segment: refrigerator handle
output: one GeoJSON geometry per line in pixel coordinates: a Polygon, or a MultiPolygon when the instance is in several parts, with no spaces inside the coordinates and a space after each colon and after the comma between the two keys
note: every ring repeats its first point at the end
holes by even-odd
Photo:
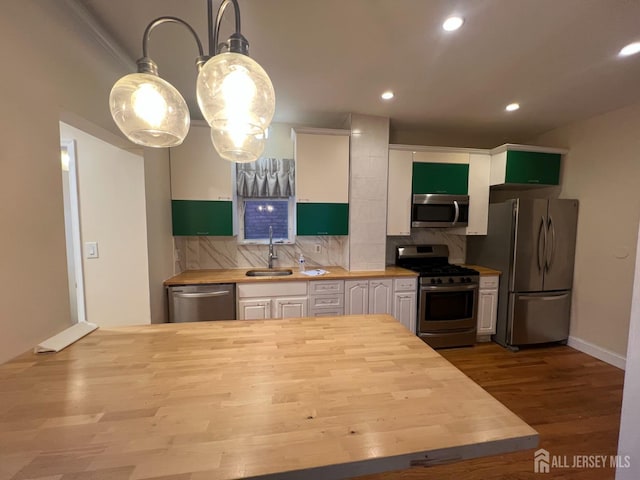
{"type": "Polygon", "coordinates": [[[548,253],[546,256],[546,270],[549,271],[552,265],[554,259],[555,251],[556,237],[555,226],[553,220],[551,216],[549,216],[548,229],[550,233],[551,239],[550,244],[550,248],[548,253]]]}
{"type": "Polygon", "coordinates": [[[540,271],[543,271],[545,265],[543,263],[543,257],[546,261],[547,232],[545,228],[545,224],[544,217],[541,217],[541,220],[538,233],[537,260],[538,266],[540,271]],[[543,253],[540,252],[541,248],[541,240],[545,239],[542,245],[543,253]]]}

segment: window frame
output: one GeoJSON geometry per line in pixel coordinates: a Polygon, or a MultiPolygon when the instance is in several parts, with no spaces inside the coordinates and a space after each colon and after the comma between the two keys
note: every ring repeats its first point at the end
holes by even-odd
{"type": "Polygon", "coordinates": [[[288,237],[287,239],[273,237],[273,243],[281,245],[292,245],[296,243],[296,196],[280,197],[244,197],[237,194],[236,201],[237,205],[235,211],[237,218],[238,228],[237,243],[241,245],[269,245],[269,237],[258,239],[245,239],[245,201],[267,201],[271,200],[278,201],[288,201],[287,209],[288,213],[288,237]]]}

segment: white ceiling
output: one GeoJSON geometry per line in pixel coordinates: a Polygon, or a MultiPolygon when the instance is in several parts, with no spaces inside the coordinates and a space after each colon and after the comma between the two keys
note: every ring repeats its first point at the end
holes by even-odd
{"type": "MultiPolygon", "coordinates": [[[[250,54],[270,74],[276,93],[276,122],[323,127],[342,127],[349,112],[390,117],[392,132],[421,131],[440,134],[452,144],[489,148],[505,142],[523,142],[550,129],[640,101],[640,54],[620,59],[616,54],[626,44],[640,40],[640,0],[239,0],[243,33],[250,43],[250,54]],[[466,18],[461,30],[448,33],[440,28],[444,18],[455,13],[466,18]],[[380,94],[390,88],[397,96],[390,102],[380,101],[380,94]],[[521,110],[510,113],[503,111],[509,102],[520,102],[521,110]]],[[[133,60],[141,56],[143,30],[152,19],[165,15],[178,16],[192,24],[206,45],[206,0],[79,0],[133,60]]],[[[185,96],[194,118],[201,118],[195,99],[195,44],[186,31],[175,25],[164,25],[154,31],[149,48],[163,78],[174,84],[185,96]]],[[[232,7],[227,11],[221,40],[231,34],[232,7]]]]}

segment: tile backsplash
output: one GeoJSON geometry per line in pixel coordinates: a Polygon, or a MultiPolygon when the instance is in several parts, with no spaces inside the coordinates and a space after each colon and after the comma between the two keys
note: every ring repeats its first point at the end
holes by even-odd
{"type": "Polygon", "coordinates": [[[444,230],[434,229],[412,228],[410,236],[388,236],[386,246],[386,260],[387,264],[395,264],[395,250],[396,246],[404,244],[444,244],[448,246],[449,250],[449,262],[455,264],[464,263],[466,258],[466,236],[448,233],[444,230]]]}
{"type": "MultiPolygon", "coordinates": [[[[173,237],[176,252],[174,270],[176,274],[186,270],[209,269],[257,268],[267,266],[268,245],[239,245],[235,237],[173,237]]],[[[307,267],[329,266],[336,265],[349,270],[348,255],[349,242],[347,236],[306,236],[296,238],[296,243],[292,245],[276,245],[275,249],[279,258],[273,262],[275,267],[296,267],[300,253],[304,254],[307,267]],[[315,253],[316,245],[320,245],[320,253],[315,253]]],[[[412,229],[411,236],[386,236],[386,264],[390,265],[395,263],[395,246],[403,244],[446,244],[449,248],[449,262],[454,263],[464,263],[466,256],[466,237],[434,229],[412,229]]]]}
{"type": "MultiPolygon", "coordinates": [[[[174,243],[176,252],[175,271],[177,273],[187,270],[208,269],[225,269],[267,267],[268,245],[248,245],[238,244],[235,237],[203,237],[174,237],[174,243]]],[[[348,236],[306,236],[296,238],[295,244],[289,245],[276,244],[274,247],[278,257],[274,262],[274,267],[296,267],[300,253],[304,255],[307,267],[328,266],[335,265],[347,268],[348,236]],[[320,245],[320,252],[316,253],[316,245],[320,245]]]]}

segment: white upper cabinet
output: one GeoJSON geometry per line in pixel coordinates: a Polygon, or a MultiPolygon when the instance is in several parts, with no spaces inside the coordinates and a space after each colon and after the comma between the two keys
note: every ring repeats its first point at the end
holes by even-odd
{"type": "Polygon", "coordinates": [[[171,180],[171,194],[173,200],[199,200],[232,201],[232,173],[235,163],[224,160],[218,155],[213,146],[210,137],[210,127],[192,124],[189,132],[182,145],[170,148],[171,180]]]}
{"type": "Polygon", "coordinates": [[[296,195],[298,203],[348,203],[349,175],[349,148],[350,130],[317,129],[297,128],[292,131],[295,144],[296,178],[296,195]]]}
{"type": "Polygon", "coordinates": [[[471,153],[469,156],[469,178],[468,182],[469,208],[469,219],[467,227],[461,233],[468,235],[487,235],[489,197],[490,191],[489,185],[491,164],[491,156],[488,154],[471,153]]]}
{"type": "Polygon", "coordinates": [[[413,153],[409,150],[396,150],[390,149],[389,154],[387,214],[387,235],[402,236],[406,236],[410,235],[411,219],[411,209],[412,199],[411,194],[413,153]]]}
{"type": "Polygon", "coordinates": [[[415,151],[413,154],[413,161],[423,163],[436,163],[459,164],[469,164],[469,154],[465,152],[445,151],[415,151]]]}

